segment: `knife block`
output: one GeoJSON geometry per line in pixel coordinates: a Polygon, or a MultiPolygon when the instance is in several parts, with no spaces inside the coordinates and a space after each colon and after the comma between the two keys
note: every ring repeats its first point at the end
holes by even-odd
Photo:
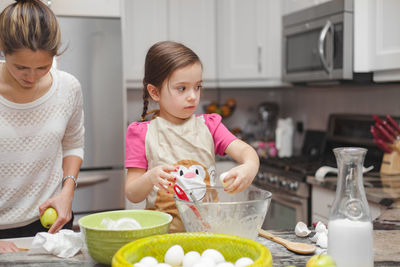
{"type": "Polygon", "coordinates": [[[399,175],[400,173],[400,141],[397,141],[395,144],[391,145],[392,151],[393,149],[392,153],[385,153],[382,160],[380,171],[380,173],[388,175],[399,175]]]}

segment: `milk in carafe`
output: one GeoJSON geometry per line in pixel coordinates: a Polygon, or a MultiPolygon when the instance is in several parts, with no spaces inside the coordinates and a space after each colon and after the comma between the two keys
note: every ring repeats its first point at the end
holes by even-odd
{"type": "Polygon", "coordinates": [[[335,261],[338,267],[371,267],[374,265],[373,242],[373,229],[368,204],[365,193],[363,183],[363,162],[367,150],[363,148],[346,147],[342,148],[335,148],[334,153],[337,161],[338,169],[338,179],[335,199],[330,211],[328,227],[328,253],[335,261]]]}
{"type": "Polygon", "coordinates": [[[328,238],[328,253],[335,261],[338,267],[355,267],[359,266],[368,267],[373,266],[373,228],[371,222],[353,221],[346,219],[337,219],[339,220],[329,221],[328,226],[328,231],[330,238],[328,238]]]}

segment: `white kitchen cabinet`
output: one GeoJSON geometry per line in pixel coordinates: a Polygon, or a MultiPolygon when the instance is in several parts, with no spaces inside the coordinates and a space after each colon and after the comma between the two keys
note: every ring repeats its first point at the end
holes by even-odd
{"type": "MultiPolygon", "coordinates": [[[[74,16],[97,17],[120,17],[120,0],[61,0],[41,0],[50,7],[56,15],[65,16],[74,16]]],[[[10,4],[15,3],[15,0],[0,0],[0,11],[10,4]]]]}
{"type": "Polygon", "coordinates": [[[4,10],[4,8],[13,3],[15,3],[15,0],[1,0],[0,3],[0,12],[4,10]]]}
{"type": "Polygon", "coordinates": [[[400,35],[398,29],[400,25],[400,17],[398,12],[400,9],[400,1],[396,0],[376,0],[375,3],[376,18],[375,45],[375,66],[374,79],[375,81],[400,80],[400,35]]]}
{"type": "Polygon", "coordinates": [[[144,65],[146,53],[150,46],[159,41],[167,39],[168,35],[167,12],[167,8],[168,0],[126,0],[122,2],[122,11],[121,15],[122,23],[123,54],[124,56],[123,60],[125,81],[128,88],[142,88],[142,81],[144,73],[144,65]]]}
{"type": "Polygon", "coordinates": [[[373,78],[375,82],[396,81],[400,81],[400,36],[398,33],[398,28],[400,24],[400,16],[398,16],[398,10],[400,10],[400,1],[396,0],[354,0],[354,55],[355,61],[354,72],[373,72],[373,78]]]}
{"type": "Polygon", "coordinates": [[[219,86],[224,87],[263,86],[276,84],[280,84],[281,76],[281,23],[280,2],[273,0],[250,0],[246,1],[236,0],[217,0],[217,58],[218,78],[219,86]]]}
{"type": "Polygon", "coordinates": [[[190,47],[200,58],[203,64],[203,81],[205,85],[211,86],[217,80],[216,63],[216,15],[215,0],[170,0],[169,9],[169,39],[183,43],[190,47]]]}
{"type": "MultiPolygon", "coordinates": [[[[336,192],[317,185],[312,185],[312,222],[316,222],[320,221],[326,224],[328,223],[330,209],[334,201],[336,192]]],[[[368,202],[372,219],[373,220],[377,218],[381,213],[381,208],[379,204],[371,203],[373,202],[368,202]]]]}
{"type": "Polygon", "coordinates": [[[214,0],[202,0],[204,1],[193,0],[124,0],[122,6],[123,43],[125,78],[128,88],[141,88],[144,71],[144,66],[145,56],[150,46],[159,41],[170,40],[181,42],[193,49],[200,58],[203,64],[204,68],[203,78],[205,87],[215,85],[216,76],[215,17],[215,4],[214,0]]]}
{"type": "Polygon", "coordinates": [[[45,3],[48,4],[56,15],[65,16],[74,16],[97,17],[120,17],[120,0],[64,0],[41,0],[45,3]]]}

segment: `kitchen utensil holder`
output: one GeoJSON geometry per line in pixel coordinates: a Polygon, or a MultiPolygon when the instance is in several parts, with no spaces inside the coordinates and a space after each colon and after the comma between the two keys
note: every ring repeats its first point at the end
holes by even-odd
{"type": "Polygon", "coordinates": [[[388,175],[399,175],[400,173],[400,140],[399,140],[394,143],[394,144],[390,145],[392,152],[390,153],[385,153],[382,160],[380,171],[380,173],[388,175]]]}

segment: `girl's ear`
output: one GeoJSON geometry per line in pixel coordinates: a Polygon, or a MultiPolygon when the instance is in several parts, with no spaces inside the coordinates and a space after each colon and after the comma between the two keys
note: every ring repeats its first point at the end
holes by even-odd
{"type": "Polygon", "coordinates": [[[158,91],[157,87],[153,86],[152,84],[148,84],[147,86],[147,90],[150,96],[154,101],[158,102],[160,98],[159,89],[158,91]]]}

